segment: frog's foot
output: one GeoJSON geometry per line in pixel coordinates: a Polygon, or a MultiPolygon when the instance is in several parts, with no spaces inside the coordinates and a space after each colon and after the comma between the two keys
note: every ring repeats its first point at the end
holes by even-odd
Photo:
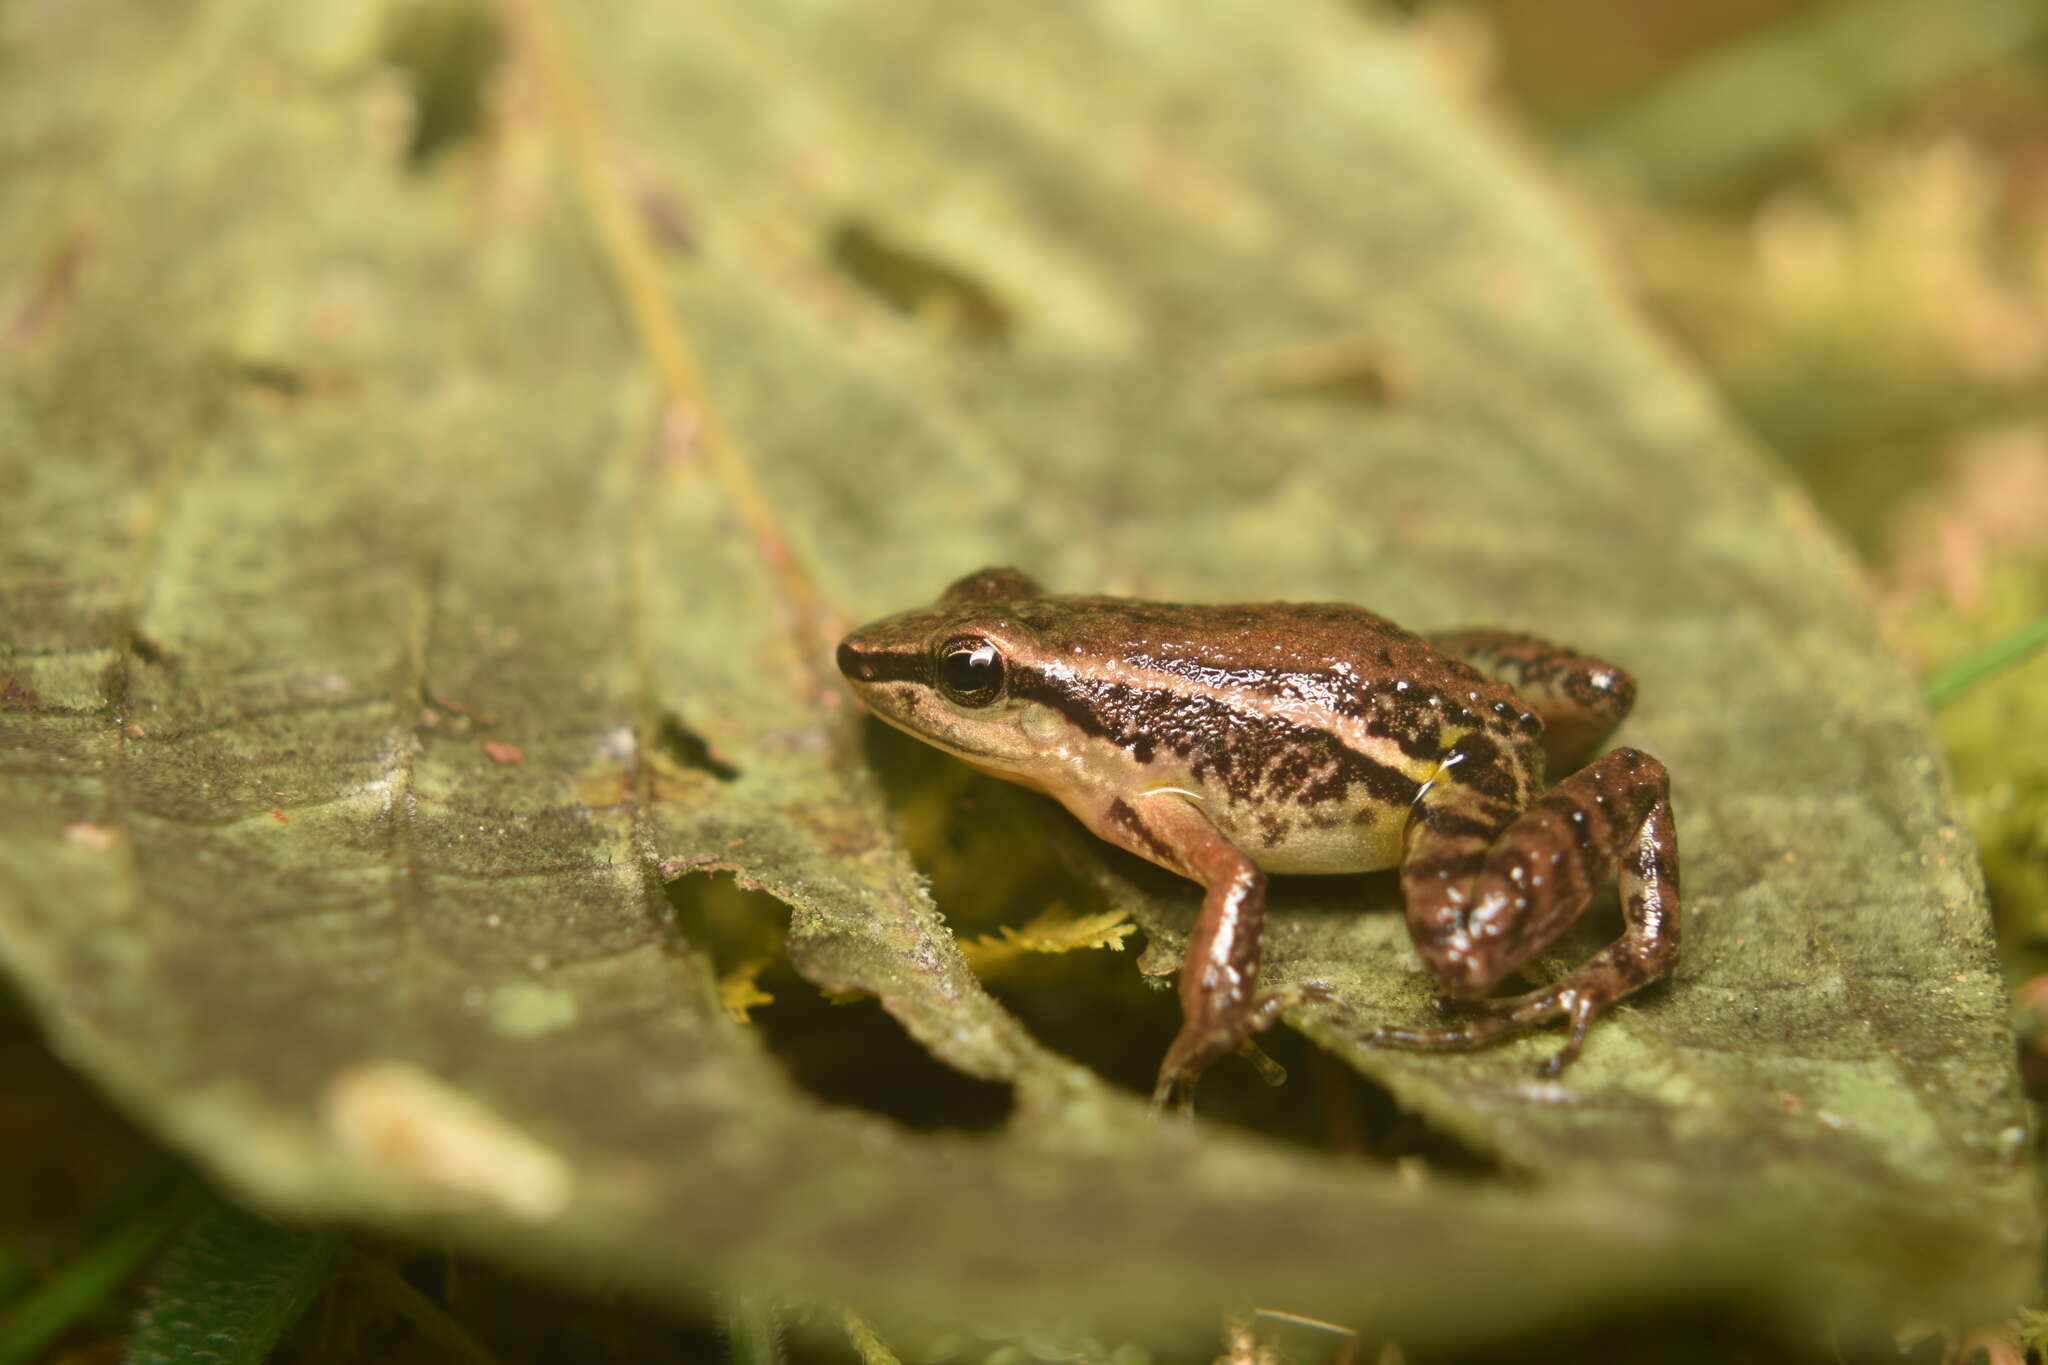
{"type": "Polygon", "coordinates": [[[1237,1028],[1200,1027],[1190,1020],[1177,1034],[1162,1063],[1151,1099],[1151,1109],[1156,1116],[1170,1107],[1177,1113],[1192,1115],[1195,1086],[1208,1066],[1225,1055],[1249,1044],[1247,1031],[1237,1028]]]}
{"type": "Polygon", "coordinates": [[[1470,999],[1462,1003],[1474,1016],[1441,1030],[1414,1030],[1384,1025],[1364,1038],[1368,1045],[1420,1051],[1463,1051],[1485,1047],[1559,1018],[1568,1024],[1565,1046],[1538,1067],[1539,1077],[1557,1077],[1579,1056],[1592,1021],[1611,1005],[1667,973],[1675,948],[1673,939],[1632,931],[1551,985],[1516,996],[1499,999],[1470,999]]]}
{"type": "Polygon", "coordinates": [[[1555,1077],[1579,1055],[1591,1020],[1609,1005],[1669,973],[1677,958],[1680,925],[1676,839],[1668,801],[1669,777],[1658,760],[1631,749],[1616,749],[1561,782],[1497,831],[1487,827],[1508,818],[1501,804],[1473,785],[1474,771],[1447,785],[1429,809],[1401,867],[1410,936],[1426,968],[1454,994],[1476,1002],[1474,1015],[1433,1031],[1386,1027],[1367,1037],[1377,1045],[1424,1050],[1462,1050],[1483,1047],[1560,1017],[1567,1023],[1567,1042],[1539,1073],[1555,1077]],[[1596,886],[1617,874],[1623,918],[1623,935],[1552,986],[1498,1002],[1483,999],[1494,984],[1532,960],[1583,912],[1596,886]]]}
{"type": "Polygon", "coordinates": [[[1251,1038],[1271,1025],[1283,1011],[1309,999],[1341,1004],[1326,988],[1309,985],[1293,985],[1264,993],[1242,1016],[1233,1021],[1219,1018],[1201,1026],[1191,1021],[1178,1034],[1164,1059],[1151,1101],[1154,1113],[1163,1111],[1171,1101],[1177,1112],[1191,1112],[1195,1082],[1208,1066],[1234,1050],[1253,1064],[1268,1085],[1279,1086],[1287,1079],[1287,1070],[1257,1047],[1251,1038]]]}
{"type": "Polygon", "coordinates": [[[1580,1055],[1591,1023],[1608,999],[1574,975],[1556,985],[1504,1000],[1458,1001],[1460,1010],[1477,1014],[1450,1028],[1419,1030],[1383,1025],[1362,1038],[1365,1045],[1403,1050],[1439,1052],[1476,1050],[1524,1033],[1556,1017],[1569,1021],[1565,1046],[1538,1066],[1538,1075],[1547,1078],[1557,1076],[1580,1055]]]}
{"type": "Polygon", "coordinates": [[[1287,1071],[1247,1037],[1233,1044],[1223,1041],[1191,1044],[1184,1053],[1178,1038],[1161,1069],[1151,1100],[1151,1110],[1156,1116],[1170,1109],[1184,1115],[1192,1115],[1196,1083],[1209,1064],[1234,1050],[1251,1062],[1267,1085],[1278,1087],[1287,1081],[1287,1071]]]}

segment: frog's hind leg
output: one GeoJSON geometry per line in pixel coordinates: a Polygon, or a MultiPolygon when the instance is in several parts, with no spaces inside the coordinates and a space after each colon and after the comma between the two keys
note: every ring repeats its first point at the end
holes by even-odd
{"type": "Polygon", "coordinates": [[[1531,636],[1487,630],[1470,630],[1430,636],[1433,647],[1513,689],[1544,722],[1543,742],[1551,773],[1567,771],[1591,755],[1628,714],[1635,700],[1636,684],[1631,675],[1614,665],[1531,636]]]}
{"type": "Polygon", "coordinates": [[[1665,767],[1654,757],[1623,747],[1558,783],[1488,842],[1484,825],[1499,801],[1460,783],[1426,795],[1402,875],[1411,935],[1424,962],[1451,992],[1484,1012],[1469,1021],[1439,1030],[1380,1029],[1367,1037],[1372,1044],[1423,1050],[1465,1050],[1481,1047],[1557,1017],[1569,1021],[1567,1044],[1543,1066],[1543,1074],[1556,1075],[1578,1055],[1592,1020],[1603,1008],[1666,974],[1677,960],[1680,922],[1677,848],[1665,767]],[[1618,872],[1624,921],[1623,936],[1553,985],[1512,999],[1489,1003],[1478,998],[1545,949],[1581,914],[1600,885],[1618,872]]]}

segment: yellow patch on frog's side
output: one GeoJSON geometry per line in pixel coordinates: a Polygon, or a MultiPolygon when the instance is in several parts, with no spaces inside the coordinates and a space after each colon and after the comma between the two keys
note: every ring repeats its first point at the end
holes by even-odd
{"type": "Polygon", "coordinates": [[[1382,868],[1398,867],[1404,852],[1408,827],[1414,812],[1413,804],[1404,807],[1388,806],[1361,813],[1354,822],[1363,860],[1382,868]]]}
{"type": "Polygon", "coordinates": [[[743,960],[720,978],[716,986],[720,1003],[730,1019],[737,1024],[749,1024],[751,1008],[773,1003],[774,997],[759,988],[758,981],[761,974],[771,963],[771,958],[763,955],[743,960]]]}
{"type": "Polygon", "coordinates": [[[1274,803],[1279,818],[1270,820],[1226,806],[1218,812],[1218,826],[1266,872],[1282,874],[1345,874],[1399,866],[1412,807],[1338,801],[1292,805],[1274,803]]]}
{"type": "Polygon", "coordinates": [[[977,974],[1002,967],[1029,953],[1055,954],[1088,949],[1122,950],[1124,939],[1136,929],[1117,909],[1080,917],[1055,904],[1020,928],[1002,926],[997,935],[987,935],[961,942],[961,950],[977,974]]]}

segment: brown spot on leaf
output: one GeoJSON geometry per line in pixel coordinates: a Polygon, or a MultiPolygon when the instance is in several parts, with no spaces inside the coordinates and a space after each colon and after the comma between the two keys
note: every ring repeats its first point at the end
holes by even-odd
{"type": "Polygon", "coordinates": [[[723,760],[702,737],[688,727],[674,714],[665,715],[656,741],[660,752],[683,767],[708,774],[721,782],[731,782],[740,776],[740,770],[723,760]]]}
{"type": "Polygon", "coordinates": [[[1230,390],[1253,396],[1321,398],[1377,408],[1389,406],[1402,396],[1408,385],[1383,344],[1370,338],[1348,335],[1315,340],[1236,358],[1224,365],[1223,381],[1230,390]]]}
{"type": "Polygon", "coordinates": [[[865,222],[841,222],[829,241],[828,252],[835,266],[897,312],[912,316],[944,339],[978,345],[1004,344],[1015,324],[1010,309],[989,289],[962,268],[892,239],[865,222]]]}
{"type": "Polygon", "coordinates": [[[11,677],[0,681],[0,708],[28,710],[40,709],[44,704],[44,699],[36,689],[11,677]]]}
{"type": "Polygon", "coordinates": [[[87,253],[88,239],[84,231],[74,231],[61,240],[29,276],[11,317],[0,318],[0,353],[24,352],[48,335],[76,295],[78,282],[87,253]]]}
{"type": "Polygon", "coordinates": [[[136,659],[145,664],[157,668],[167,668],[175,665],[175,656],[159,641],[139,629],[129,631],[129,649],[136,659]]]}
{"type": "Polygon", "coordinates": [[[430,725],[438,723],[441,716],[451,717],[476,728],[488,728],[496,724],[492,717],[459,701],[422,687],[422,698],[430,712],[423,722],[430,725]]]}
{"type": "Polygon", "coordinates": [[[255,358],[240,358],[223,361],[226,381],[238,397],[255,399],[261,405],[279,408],[302,402],[351,396],[358,387],[356,377],[345,370],[307,366],[283,360],[255,358]]]}
{"type": "Polygon", "coordinates": [[[628,167],[627,174],[632,195],[651,240],[667,250],[679,255],[693,256],[699,253],[698,232],[694,215],[655,163],[636,156],[628,167]]]}

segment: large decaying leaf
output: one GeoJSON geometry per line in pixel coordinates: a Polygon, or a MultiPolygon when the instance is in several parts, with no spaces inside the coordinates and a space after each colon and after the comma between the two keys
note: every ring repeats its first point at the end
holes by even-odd
{"type": "MultiPolygon", "coordinates": [[[[2008,1035],[1977,877],[1910,689],[1878,647],[1840,558],[1791,492],[1639,330],[1540,191],[1438,90],[1402,40],[1322,5],[812,3],[528,8],[108,4],[0,13],[0,348],[0,868],[3,958],[65,1052],[156,1129],[272,1209],[422,1230],[583,1279],[596,1271],[682,1303],[710,1284],[845,1298],[885,1322],[944,1316],[1128,1331],[1201,1330],[1228,1303],[1314,1312],[1417,1342],[1467,1338],[1625,1302],[1698,1296],[1870,1318],[1995,1311],[2023,1286],[2036,1236],[2008,1035]],[[1355,599],[1422,626],[1493,622],[1538,629],[1627,662],[1644,692],[1625,737],[1672,767],[1685,850],[1687,945],[1677,979],[1609,1017],[1562,1081],[1533,1079],[1548,1038],[1461,1058],[1362,1051],[1358,1020],[1418,1019],[1428,992],[1389,902],[1361,905],[1355,879],[1293,888],[1273,928],[1272,978],[1333,983],[1356,1017],[1310,1007],[1292,1020],[1502,1175],[1424,1177],[1146,1116],[1140,1101],[1042,1044],[978,985],[896,835],[829,667],[830,620],[915,605],[958,571],[1015,561],[1059,587],[1193,598],[1355,599]],[[723,869],[787,904],[790,959],[816,985],[869,992],[941,1062],[1017,1090],[1010,1120],[987,1135],[919,1133],[811,1098],[717,1002],[710,962],[673,927],[663,880],[723,869]],[[488,37],[500,58],[471,134],[414,141],[416,93],[378,52],[435,15],[488,37]]],[[[1112,857],[1098,874],[1171,960],[1195,898],[1112,857]]]]}

